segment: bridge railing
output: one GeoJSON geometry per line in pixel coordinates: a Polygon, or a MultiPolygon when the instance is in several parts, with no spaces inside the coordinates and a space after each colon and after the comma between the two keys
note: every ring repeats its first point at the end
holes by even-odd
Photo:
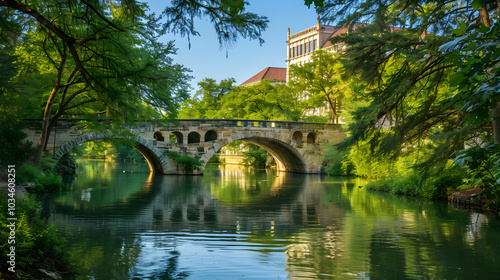
{"type": "MultiPolygon", "coordinates": [[[[239,128],[253,128],[251,127],[260,128],[294,129],[298,127],[302,129],[341,129],[341,124],[331,124],[307,122],[281,121],[259,120],[227,119],[178,119],[170,121],[162,121],[156,125],[163,126],[173,129],[189,126],[201,126],[217,128],[226,128],[230,127],[239,128]]],[[[72,127],[81,121],[86,121],[86,119],[68,118],[60,118],[56,126],[57,129],[72,127]]],[[[41,129],[42,119],[37,119],[33,118],[31,119],[23,119],[29,128],[34,129],[41,129]]],[[[146,120],[136,120],[136,126],[140,127],[146,125],[150,125],[155,123],[154,121],[150,122],[146,120]]],[[[106,123],[110,123],[111,119],[100,119],[99,122],[106,123]]],[[[130,129],[133,127],[127,127],[130,129]]]]}
{"type": "Polygon", "coordinates": [[[241,128],[247,127],[249,128],[253,127],[258,128],[268,128],[291,129],[297,128],[299,126],[304,129],[323,129],[327,128],[332,129],[340,129],[342,125],[336,124],[327,124],[321,123],[303,122],[281,121],[259,120],[253,120],[231,119],[178,119],[170,123],[168,127],[172,128],[186,126],[208,126],[216,128],[226,128],[230,127],[241,128]]]}

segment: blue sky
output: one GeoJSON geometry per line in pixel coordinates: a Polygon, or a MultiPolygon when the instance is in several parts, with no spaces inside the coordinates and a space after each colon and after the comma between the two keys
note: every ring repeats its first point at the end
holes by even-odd
{"type": "MultiPolygon", "coordinates": [[[[188,38],[169,34],[163,37],[164,41],[175,40],[175,45],[178,49],[177,54],[174,58],[175,62],[185,66],[193,71],[190,75],[195,76],[191,84],[195,87],[192,93],[197,89],[197,83],[205,78],[212,78],[218,80],[233,77],[238,85],[267,67],[286,67],[286,41],[287,29],[290,28],[291,34],[299,32],[317,24],[317,16],[313,7],[309,8],[304,5],[304,0],[251,0],[247,10],[254,13],[268,17],[269,21],[268,27],[263,34],[264,44],[260,46],[258,40],[251,40],[240,38],[236,44],[230,49],[221,49],[212,26],[208,21],[200,20],[195,27],[202,36],[191,37],[191,49],[189,49],[188,38]]],[[[170,1],[148,0],[151,12],[161,13],[162,9],[170,1]]]]}

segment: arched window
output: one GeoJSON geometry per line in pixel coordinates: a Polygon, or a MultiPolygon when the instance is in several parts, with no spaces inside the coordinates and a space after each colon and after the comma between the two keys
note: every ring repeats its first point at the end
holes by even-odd
{"type": "Polygon", "coordinates": [[[316,133],[312,132],[308,134],[307,137],[307,141],[308,145],[310,142],[311,144],[316,143],[317,136],[316,133]]]}
{"type": "Polygon", "coordinates": [[[162,132],[158,131],[154,133],[154,139],[158,141],[164,141],[164,136],[162,132]]]}
{"type": "Polygon", "coordinates": [[[298,144],[302,144],[302,140],[303,136],[302,132],[299,131],[295,131],[293,134],[292,139],[298,142],[300,143],[298,144]]]}
{"type": "Polygon", "coordinates": [[[217,134],[214,130],[210,130],[206,132],[205,136],[205,140],[204,140],[205,142],[212,141],[217,139],[217,134]]]}
{"type": "Polygon", "coordinates": [[[200,141],[201,137],[199,133],[195,132],[192,132],[188,134],[188,144],[195,143],[200,143],[200,141]]]}
{"type": "Polygon", "coordinates": [[[183,142],[183,134],[181,132],[175,131],[176,132],[171,132],[169,136],[169,143],[175,143],[182,144],[183,142]]]}

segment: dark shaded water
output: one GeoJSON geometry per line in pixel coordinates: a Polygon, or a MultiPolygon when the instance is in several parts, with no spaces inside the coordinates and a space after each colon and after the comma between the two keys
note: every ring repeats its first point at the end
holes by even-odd
{"type": "Polygon", "coordinates": [[[88,161],[80,162],[79,175],[71,191],[50,197],[44,202],[45,209],[50,211],[50,220],[70,235],[70,245],[76,252],[82,271],[81,279],[344,279],[500,279],[500,223],[498,218],[457,210],[444,204],[374,192],[358,187],[364,185],[362,180],[310,175],[286,174],[263,170],[245,169],[241,167],[209,165],[202,177],[151,175],[145,166],[138,167],[106,162],[88,161]]]}

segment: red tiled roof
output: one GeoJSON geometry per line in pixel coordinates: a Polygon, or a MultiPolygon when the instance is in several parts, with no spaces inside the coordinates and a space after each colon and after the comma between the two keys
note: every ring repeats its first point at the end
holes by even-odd
{"type": "MultiPolygon", "coordinates": [[[[337,29],[330,37],[321,48],[322,49],[332,46],[332,44],[330,40],[329,39],[339,35],[347,33],[349,31],[349,27],[348,24],[337,29]]],[[[354,23],[354,26],[351,28],[354,30],[358,29],[358,28],[367,26],[369,24],[363,23],[354,23]]]]}
{"type": "Polygon", "coordinates": [[[286,82],[286,73],[287,69],[285,68],[272,67],[268,67],[266,68],[255,75],[241,84],[242,85],[258,82],[262,81],[263,80],[271,80],[281,82],[286,82]]]}

